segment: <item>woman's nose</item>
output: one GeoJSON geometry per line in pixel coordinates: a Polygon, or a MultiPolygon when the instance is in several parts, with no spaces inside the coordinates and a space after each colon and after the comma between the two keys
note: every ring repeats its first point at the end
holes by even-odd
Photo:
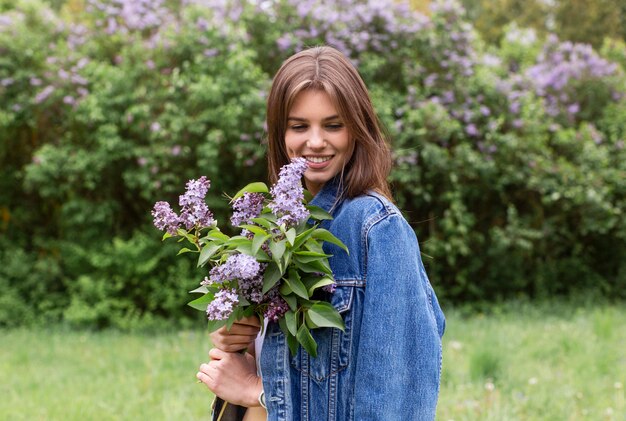
{"type": "Polygon", "coordinates": [[[308,146],[311,148],[316,149],[323,148],[325,144],[325,139],[324,141],[323,133],[319,130],[312,130],[311,134],[308,139],[308,146]]]}

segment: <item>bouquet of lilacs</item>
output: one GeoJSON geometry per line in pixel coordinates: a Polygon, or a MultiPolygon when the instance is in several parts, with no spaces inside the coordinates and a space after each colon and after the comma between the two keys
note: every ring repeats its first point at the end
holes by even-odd
{"type": "Polygon", "coordinates": [[[232,198],[231,225],[241,229],[240,235],[229,236],[222,232],[205,202],[205,197],[210,187],[210,181],[205,177],[188,181],[185,194],[179,196],[180,214],[176,213],[167,202],[157,202],[152,211],[155,227],[166,232],[162,238],[179,237],[179,242],[187,241],[192,247],[182,247],[179,253],[198,253],[198,267],[209,266],[210,270],[199,287],[191,292],[204,294],[188,304],[207,313],[210,332],[226,325],[228,329],[240,318],[255,314],[272,322],[278,322],[287,339],[292,354],[296,353],[299,343],[311,356],[316,356],[317,346],[309,330],[323,326],[344,329],[343,319],[333,306],[321,298],[334,291],[335,283],[328,261],[329,255],[324,253],[322,243],[327,241],[337,245],[347,252],[346,246],[327,230],[319,228],[319,221],[332,218],[324,209],[308,204],[301,181],[307,166],[306,159],[297,158],[280,169],[278,182],[269,189],[266,184],[258,182],[247,185],[232,198]]]}

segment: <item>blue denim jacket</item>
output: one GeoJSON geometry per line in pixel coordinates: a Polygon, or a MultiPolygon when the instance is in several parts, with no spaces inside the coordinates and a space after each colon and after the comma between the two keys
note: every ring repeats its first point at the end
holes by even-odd
{"type": "Polygon", "coordinates": [[[300,347],[296,355],[292,358],[284,335],[276,323],[269,324],[262,347],[260,363],[268,411],[268,421],[345,421],[434,420],[438,394],[442,359],[441,340],[445,326],[445,319],[426,274],[420,255],[417,239],[414,232],[396,207],[381,195],[373,193],[336,203],[337,182],[331,181],[317,194],[312,203],[330,211],[335,219],[322,224],[347,245],[350,254],[331,244],[324,244],[325,251],[334,256],[328,259],[337,283],[336,291],[330,297],[331,303],[341,314],[345,323],[345,332],[329,328],[313,329],[312,334],[318,345],[318,357],[313,359],[300,347]]]}

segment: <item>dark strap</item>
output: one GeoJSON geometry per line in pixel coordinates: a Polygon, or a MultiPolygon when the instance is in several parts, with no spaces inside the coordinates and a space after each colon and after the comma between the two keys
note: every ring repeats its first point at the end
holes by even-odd
{"type": "Polygon", "coordinates": [[[247,409],[247,408],[227,402],[216,396],[214,402],[213,400],[211,419],[213,421],[242,421],[247,409]]]}

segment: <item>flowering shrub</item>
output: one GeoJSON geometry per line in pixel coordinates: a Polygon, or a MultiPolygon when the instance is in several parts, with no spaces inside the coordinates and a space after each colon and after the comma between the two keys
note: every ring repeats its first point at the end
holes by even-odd
{"type": "Polygon", "coordinates": [[[301,179],[307,168],[306,159],[298,158],[281,168],[278,181],[269,191],[271,198],[265,198],[268,190],[264,183],[251,183],[233,197],[233,215],[230,222],[242,230],[240,235],[230,237],[221,232],[204,201],[211,183],[205,177],[187,182],[186,192],[179,197],[180,214],[176,214],[167,202],[156,202],[152,212],[155,226],[167,232],[164,237],[179,236],[189,242],[194,249],[182,248],[180,253],[195,252],[199,254],[198,267],[209,264],[212,268],[200,287],[191,292],[201,292],[203,296],[191,302],[191,306],[207,312],[210,332],[224,325],[229,327],[240,318],[254,314],[271,322],[279,322],[294,356],[300,343],[311,356],[316,356],[317,344],[308,330],[320,327],[344,328],[343,320],[335,308],[328,302],[313,298],[317,289],[334,288],[333,275],[321,244],[322,240],[336,244],[347,252],[347,248],[327,230],[309,225],[309,219],[316,221],[332,218],[322,209],[305,203],[301,179]]]}
{"type": "MultiPolygon", "coordinates": [[[[390,133],[396,166],[392,175],[395,196],[419,235],[433,282],[443,300],[488,300],[520,294],[565,293],[589,287],[619,296],[624,290],[626,226],[619,212],[625,208],[624,175],[625,109],[624,47],[618,42],[606,43],[600,54],[589,47],[548,38],[511,26],[498,47],[484,45],[456,1],[435,1],[428,16],[411,11],[397,1],[281,1],[267,2],[208,0],[155,1],[133,0],[89,0],[58,5],[56,13],[40,0],[20,0],[3,4],[0,19],[0,303],[13,302],[15,311],[0,313],[0,324],[63,319],[86,325],[130,327],[165,319],[188,320],[192,315],[181,310],[181,285],[192,287],[201,271],[170,256],[173,245],[162,246],[149,235],[151,229],[147,211],[158,198],[174,204],[180,184],[201,174],[214,174],[213,191],[235,191],[242,182],[263,179],[266,172],[263,139],[265,97],[273,75],[284,58],[304,46],[330,42],[346,53],[358,67],[371,92],[379,115],[390,133]],[[150,286],[150,294],[131,293],[144,283],[150,286]],[[30,260],[34,271],[26,276],[21,269],[30,260]],[[146,255],[159,255],[159,261],[143,264],[146,255]],[[142,252],[131,253],[133,241],[142,252]],[[39,302],[37,309],[22,303],[39,302]]],[[[226,220],[231,210],[217,195],[208,195],[206,203],[216,221],[226,220]]],[[[262,204],[251,195],[232,216],[236,225],[247,219],[247,211],[262,204]]]]}

